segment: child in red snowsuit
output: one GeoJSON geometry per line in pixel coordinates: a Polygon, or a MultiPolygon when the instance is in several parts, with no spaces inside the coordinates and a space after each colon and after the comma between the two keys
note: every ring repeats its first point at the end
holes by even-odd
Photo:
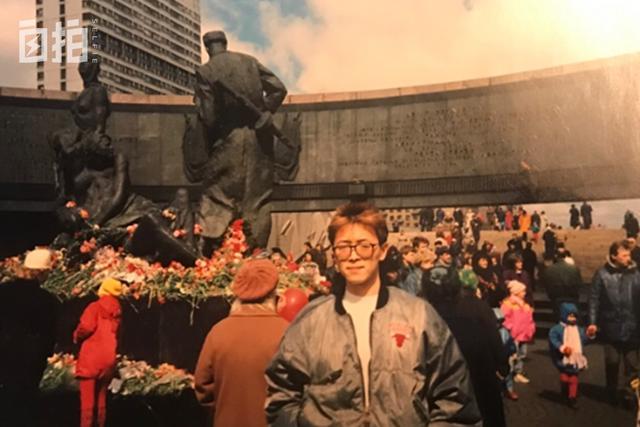
{"type": "Polygon", "coordinates": [[[106,402],[107,388],[115,373],[116,363],[117,333],[119,328],[121,316],[121,308],[117,297],[122,294],[122,284],[117,280],[108,277],[102,283],[98,291],[99,300],[90,304],[83,312],[78,326],[74,332],[73,337],[75,343],[82,343],[78,358],[76,369],[76,376],[79,380],[80,388],[81,414],[81,427],[89,427],[93,425],[94,412],[97,405],[97,418],[98,426],[104,427],[106,419],[106,402]]]}

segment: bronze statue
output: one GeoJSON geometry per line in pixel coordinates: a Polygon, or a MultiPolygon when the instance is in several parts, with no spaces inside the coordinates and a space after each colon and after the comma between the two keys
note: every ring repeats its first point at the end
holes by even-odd
{"type": "Polygon", "coordinates": [[[72,105],[71,111],[76,126],[54,133],[50,139],[50,143],[55,153],[56,161],[54,165],[57,191],[60,198],[72,200],[88,212],[93,224],[110,227],[123,227],[135,222],[156,208],[150,201],[130,191],[127,159],[121,154],[115,154],[110,136],[105,133],[106,121],[110,114],[110,104],[106,90],[99,82],[100,62],[94,57],[88,61],[80,63],[78,69],[84,83],[84,88],[72,105]]]}
{"type": "Polygon", "coordinates": [[[272,117],[283,101],[287,93],[285,86],[276,75],[251,56],[227,50],[226,36],[221,30],[205,33],[203,40],[211,59],[196,70],[195,101],[197,116],[195,126],[188,125],[183,146],[186,176],[193,182],[203,182],[203,190],[200,211],[204,237],[214,240],[222,238],[230,222],[238,218],[244,219],[250,226],[251,234],[248,238],[250,244],[255,247],[266,247],[271,227],[270,208],[269,200],[275,179],[274,160],[277,140],[289,147],[288,155],[295,159],[285,163],[285,177],[295,175],[299,148],[290,144],[274,124],[272,117]]]}
{"type": "MultiPolygon", "coordinates": [[[[131,191],[127,160],[122,154],[115,151],[110,137],[105,133],[106,121],[110,114],[110,104],[106,89],[99,83],[100,62],[96,56],[92,56],[89,61],[80,63],[78,69],[83,79],[84,89],[73,103],[71,110],[76,126],[50,134],[49,141],[55,153],[55,175],[58,200],[62,203],[70,203],[82,207],[82,211],[61,207],[57,212],[64,229],[71,232],[102,236],[104,244],[118,245],[126,243],[126,249],[134,254],[168,262],[175,260],[187,265],[192,265],[197,257],[196,251],[172,235],[161,214],[160,210],[153,202],[131,191]],[[138,224],[138,228],[129,241],[125,241],[127,234],[124,228],[134,223],[138,224]]],[[[58,244],[66,245],[78,243],[68,235],[57,239],[58,244]]]]}

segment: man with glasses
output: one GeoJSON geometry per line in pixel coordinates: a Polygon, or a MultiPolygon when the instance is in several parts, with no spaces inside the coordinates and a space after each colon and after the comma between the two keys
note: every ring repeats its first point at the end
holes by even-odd
{"type": "Polygon", "coordinates": [[[368,426],[480,425],[480,419],[465,362],[448,328],[429,304],[398,289],[381,286],[379,263],[386,257],[388,231],[383,216],[371,205],[354,203],[339,207],[331,222],[328,233],[339,274],[334,294],[311,302],[295,319],[284,336],[277,353],[267,370],[268,394],[266,413],[271,426],[331,425],[368,426]]]}

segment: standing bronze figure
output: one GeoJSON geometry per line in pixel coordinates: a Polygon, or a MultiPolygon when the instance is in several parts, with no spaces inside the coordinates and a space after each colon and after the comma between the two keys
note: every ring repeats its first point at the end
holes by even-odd
{"type": "MultiPolygon", "coordinates": [[[[222,238],[230,222],[241,217],[250,227],[249,243],[253,246],[266,247],[271,227],[269,198],[272,192],[274,180],[274,154],[275,138],[287,141],[273,124],[272,116],[282,103],[287,93],[285,86],[276,75],[251,56],[227,50],[226,36],[221,30],[205,33],[203,40],[211,59],[196,70],[195,102],[197,113],[197,120],[194,127],[187,129],[183,146],[186,176],[193,182],[203,182],[203,193],[200,209],[203,236],[213,241],[222,238]]],[[[296,160],[298,152],[294,150],[296,160]]]]}

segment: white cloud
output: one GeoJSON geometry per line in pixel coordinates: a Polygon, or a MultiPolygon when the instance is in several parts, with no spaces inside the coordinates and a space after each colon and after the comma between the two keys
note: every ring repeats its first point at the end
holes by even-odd
{"type": "MultiPolygon", "coordinates": [[[[260,60],[264,60],[264,53],[254,44],[246,42],[240,40],[226,27],[224,23],[217,19],[212,17],[204,17],[203,15],[201,25],[201,32],[203,36],[207,32],[215,30],[221,30],[225,31],[228,43],[229,49],[239,52],[245,53],[256,57],[260,60]]],[[[207,62],[209,58],[201,39],[201,57],[203,63],[207,62]]]]}
{"type": "Polygon", "coordinates": [[[3,0],[2,5],[2,12],[0,15],[0,36],[0,86],[7,87],[20,87],[35,88],[37,84],[34,64],[23,64],[19,63],[19,20],[35,19],[35,2],[22,0],[3,0]]]}
{"type": "Polygon", "coordinates": [[[295,85],[301,92],[345,91],[416,85],[491,76],[576,62],[640,50],[640,3],[621,0],[606,1],[592,0],[479,0],[471,2],[444,0],[397,0],[393,2],[365,0],[306,0],[315,20],[287,16],[271,1],[262,1],[259,8],[265,33],[272,44],[264,53],[271,63],[277,64],[285,78],[293,77],[294,61],[300,65],[301,71],[295,85]]]}

